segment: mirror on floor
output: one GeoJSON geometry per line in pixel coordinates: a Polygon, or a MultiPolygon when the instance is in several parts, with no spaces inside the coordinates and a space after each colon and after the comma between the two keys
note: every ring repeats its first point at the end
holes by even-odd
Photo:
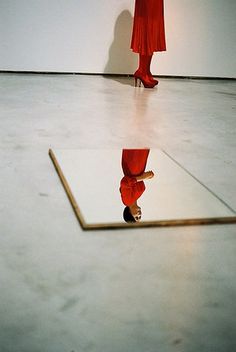
{"type": "Polygon", "coordinates": [[[83,229],[101,229],[135,227],[166,226],[192,225],[224,223],[231,223],[236,222],[236,212],[215,194],[207,188],[176,161],[164,151],[157,149],[90,150],[71,150],[50,149],[49,153],[76,215],[83,229]]]}

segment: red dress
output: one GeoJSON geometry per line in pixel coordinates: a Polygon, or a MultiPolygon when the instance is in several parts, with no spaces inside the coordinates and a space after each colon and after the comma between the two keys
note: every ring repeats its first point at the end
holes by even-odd
{"type": "Polygon", "coordinates": [[[131,42],[131,47],[133,51],[142,55],[151,55],[157,51],[165,51],[166,49],[165,35],[164,20],[164,9],[163,0],[135,0],[135,9],[133,27],[132,37],[131,42]]]}
{"type": "Polygon", "coordinates": [[[122,166],[123,172],[125,176],[122,179],[120,183],[120,190],[122,201],[126,206],[133,204],[143,193],[145,189],[144,181],[137,181],[135,177],[144,173],[150,149],[123,149],[122,154],[122,166]]]}

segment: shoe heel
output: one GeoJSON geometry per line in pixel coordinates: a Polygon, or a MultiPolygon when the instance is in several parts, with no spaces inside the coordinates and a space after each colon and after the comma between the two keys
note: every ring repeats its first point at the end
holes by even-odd
{"type": "Polygon", "coordinates": [[[139,78],[135,77],[135,87],[141,87],[141,80],[139,78]]]}

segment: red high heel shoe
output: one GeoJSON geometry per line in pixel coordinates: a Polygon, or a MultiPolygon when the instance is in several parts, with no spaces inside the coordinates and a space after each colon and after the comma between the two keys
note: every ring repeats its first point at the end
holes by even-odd
{"type": "Polygon", "coordinates": [[[159,81],[153,78],[152,74],[151,76],[149,76],[150,81],[154,83],[156,85],[158,85],[159,81]]]}
{"type": "Polygon", "coordinates": [[[154,88],[157,83],[153,81],[151,81],[147,75],[144,76],[137,72],[135,72],[134,75],[135,83],[135,87],[139,86],[140,88],[141,86],[141,82],[145,88],[154,88]]]}

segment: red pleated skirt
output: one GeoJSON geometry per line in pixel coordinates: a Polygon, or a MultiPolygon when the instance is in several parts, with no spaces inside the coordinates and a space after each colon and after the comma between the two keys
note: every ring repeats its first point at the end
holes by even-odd
{"type": "Polygon", "coordinates": [[[165,33],[164,20],[164,7],[163,0],[135,0],[135,9],[133,25],[133,29],[131,43],[131,48],[134,52],[139,53],[143,55],[151,55],[157,51],[165,51],[166,49],[165,33]]]}
{"type": "Polygon", "coordinates": [[[145,170],[146,165],[150,149],[123,149],[122,152],[122,167],[124,175],[129,177],[141,175],[145,170]]]}

